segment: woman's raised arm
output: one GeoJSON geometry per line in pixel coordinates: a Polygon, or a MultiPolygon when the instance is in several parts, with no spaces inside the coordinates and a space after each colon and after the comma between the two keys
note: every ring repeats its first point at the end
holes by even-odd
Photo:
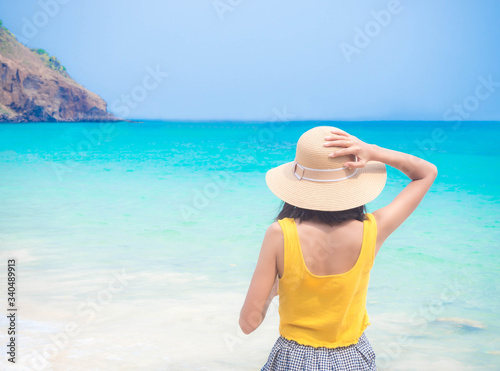
{"type": "Polygon", "coordinates": [[[346,162],[344,166],[355,168],[362,168],[370,161],[379,161],[395,168],[401,171],[410,178],[411,182],[402,190],[390,204],[380,209],[376,210],[373,214],[377,222],[377,253],[386,238],[401,225],[417,207],[433,183],[437,175],[437,170],[436,166],[429,162],[417,157],[404,153],[383,148],[372,144],[368,144],[349,134],[339,129],[332,131],[332,135],[325,138],[326,142],[324,146],[347,147],[336,151],[331,154],[332,158],[345,155],[355,155],[359,158],[357,162],[346,162]]]}

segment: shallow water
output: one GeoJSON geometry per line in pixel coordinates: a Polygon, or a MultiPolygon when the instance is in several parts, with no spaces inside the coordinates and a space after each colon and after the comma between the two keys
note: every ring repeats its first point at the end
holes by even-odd
{"type": "MultiPolygon", "coordinates": [[[[318,123],[180,123],[148,122],[113,124],[107,127],[94,124],[0,124],[0,285],[5,291],[7,257],[18,259],[18,360],[28,370],[257,370],[263,365],[278,334],[277,302],[273,303],[263,325],[250,336],[243,335],[236,324],[265,230],[275,216],[281,202],[265,187],[265,171],[294,157],[294,147],[300,134],[318,123]]],[[[423,156],[439,167],[439,178],[417,211],[388,240],[377,257],[370,281],[368,308],[372,324],[366,332],[376,352],[379,370],[479,370],[500,368],[499,222],[500,200],[499,150],[500,128],[499,123],[385,122],[355,123],[319,123],[341,127],[369,142],[423,156]],[[438,143],[432,133],[441,129],[438,143]]],[[[379,198],[369,205],[370,212],[390,201],[406,183],[405,177],[389,168],[388,184],[379,198]]],[[[6,318],[1,316],[0,343],[7,343],[6,318]]],[[[7,364],[4,354],[0,354],[2,367],[7,364]]]]}

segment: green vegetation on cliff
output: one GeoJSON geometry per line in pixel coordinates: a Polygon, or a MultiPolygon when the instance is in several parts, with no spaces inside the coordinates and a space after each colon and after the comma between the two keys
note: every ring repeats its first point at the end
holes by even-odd
{"type": "MultiPolygon", "coordinates": [[[[7,28],[3,26],[3,22],[0,20],[0,53],[5,56],[12,58],[17,59],[18,56],[16,52],[18,42],[16,38],[7,28]]],[[[43,49],[37,48],[32,48],[29,50],[36,55],[41,59],[45,66],[60,73],[65,77],[69,77],[65,67],[61,63],[56,57],[52,56],[47,52],[43,49]]]]}
{"type": "Polygon", "coordinates": [[[5,55],[9,55],[9,56],[13,54],[15,49],[15,45],[17,41],[14,35],[6,28],[0,23],[0,53],[4,54],[5,55]]]}
{"type": "Polygon", "coordinates": [[[20,43],[12,33],[0,22],[0,65],[2,70],[0,82],[0,122],[59,122],[96,121],[100,122],[115,121],[120,120],[107,111],[107,103],[96,94],[86,89],[75,81],[67,74],[66,69],[56,57],[50,55],[43,49],[31,49],[20,43]]]}
{"type": "Polygon", "coordinates": [[[65,76],[68,76],[66,69],[55,56],[50,56],[48,52],[47,53],[44,49],[38,48],[31,48],[30,50],[39,56],[45,65],[46,66],[54,70],[59,72],[65,76]]]}

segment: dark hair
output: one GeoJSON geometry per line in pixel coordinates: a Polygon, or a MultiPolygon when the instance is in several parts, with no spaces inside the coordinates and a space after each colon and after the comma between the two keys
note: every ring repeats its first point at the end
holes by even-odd
{"type": "Polygon", "coordinates": [[[281,210],[275,220],[276,221],[285,218],[291,218],[300,219],[299,222],[306,221],[311,221],[325,224],[332,226],[350,220],[356,220],[361,221],[365,220],[366,207],[364,205],[351,209],[339,211],[322,211],[305,209],[291,205],[283,201],[283,205],[281,210]]]}

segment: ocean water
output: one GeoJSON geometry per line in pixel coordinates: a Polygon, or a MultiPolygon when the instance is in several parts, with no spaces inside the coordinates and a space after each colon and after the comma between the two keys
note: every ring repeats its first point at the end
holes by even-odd
{"type": "MultiPolygon", "coordinates": [[[[195,123],[150,121],[142,123],[0,124],[0,308],[7,309],[7,258],[15,258],[17,271],[17,368],[8,366],[6,351],[0,353],[0,370],[258,370],[264,364],[278,333],[277,299],[271,305],[264,323],[249,337],[238,329],[238,317],[266,229],[276,216],[281,202],[265,187],[266,170],[294,159],[295,144],[303,132],[317,125],[339,126],[368,142],[422,156],[437,165],[440,173],[433,187],[415,213],[386,242],[377,257],[370,279],[368,310],[372,324],[366,333],[376,352],[379,370],[500,370],[500,219],[500,123],[487,122],[353,122],[195,123]]],[[[371,212],[387,203],[408,183],[403,174],[389,168],[387,187],[367,208],[371,212]]],[[[0,343],[3,349],[8,342],[6,315],[0,316],[0,343]]]]}

